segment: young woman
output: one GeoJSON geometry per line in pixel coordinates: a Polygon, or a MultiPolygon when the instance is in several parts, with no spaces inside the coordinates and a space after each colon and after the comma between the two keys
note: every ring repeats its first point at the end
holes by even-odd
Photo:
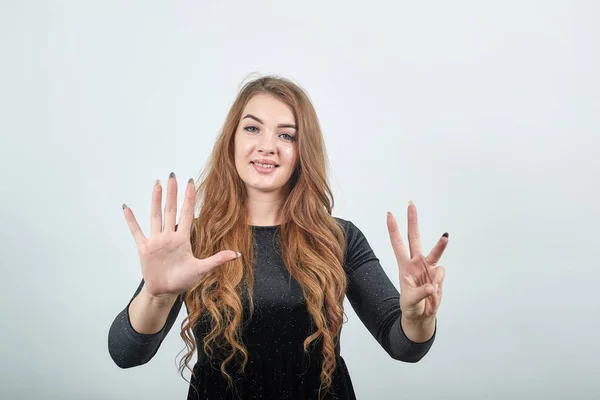
{"type": "Polygon", "coordinates": [[[164,217],[161,209],[162,187],[158,180],[153,188],[149,236],[143,234],[131,209],[123,205],[124,214],[139,251],[143,279],[128,305],[117,315],[109,331],[108,346],[112,359],[123,369],[148,363],[174,324],[183,303],[188,311],[180,331],[188,352],[181,362],[181,373],[196,353],[198,359],[192,370],[188,399],[356,399],[350,377],[340,351],[340,335],[344,316],[343,303],[345,295],[365,326],[391,358],[407,362],[417,362],[430,350],[436,334],[436,314],[441,301],[444,267],[436,266],[449,240],[446,232],[427,256],[422,253],[415,204],[408,205],[408,250],[405,246],[393,216],[388,212],[387,224],[399,271],[401,297],[385,273],[364,235],[352,222],[332,216],[333,198],[327,179],[325,149],[317,115],[306,93],[298,85],[279,77],[262,77],[245,85],[234,102],[196,191],[193,179],[188,180],[180,218],[176,225],[177,185],[174,173],[168,178],[164,217]]]}

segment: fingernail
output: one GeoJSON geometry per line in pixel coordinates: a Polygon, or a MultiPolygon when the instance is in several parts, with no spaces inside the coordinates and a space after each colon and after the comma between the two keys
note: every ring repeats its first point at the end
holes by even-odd
{"type": "Polygon", "coordinates": [[[241,253],[237,252],[235,252],[236,256],[236,258],[237,258],[241,257],[241,253]]]}
{"type": "Polygon", "coordinates": [[[171,172],[169,176],[169,178],[175,178],[175,173],[173,172],[171,172]]]}
{"type": "Polygon", "coordinates": [[[160,180],[158,178],[155,182],[155,186],[156,186],[160,184],[160,180]]]}
{"type": "Polygon", "coordinates": [[[441,236],[448,238],[449,236],[448,232],[446,232],[441,236]]]}
{"type": "Polygon", "coordinates": [[[127,207],[125,203],[124,204],[123,202],[122,207],[123,210],[127,207]]]}
{"type": "Polygon", "coordinates": [[[411,199],[409,202],[409,206],[412,205],[414,205],[414,203],[411,199]]]}
{"type": "Polygon", "coordinates": [[[192,178],[191,177],[188,181],[188,183],[194,183],[194,179],[192,178]]]}

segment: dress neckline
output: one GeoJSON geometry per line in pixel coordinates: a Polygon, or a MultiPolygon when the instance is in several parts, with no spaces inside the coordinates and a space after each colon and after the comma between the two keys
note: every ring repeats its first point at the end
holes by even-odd
{"type": "Polygon", "coordinates": [[[251,228],[255,230],[274,230],[281,227],[281,225],[274,225],[264,226],[250,225],[251,228]]]}

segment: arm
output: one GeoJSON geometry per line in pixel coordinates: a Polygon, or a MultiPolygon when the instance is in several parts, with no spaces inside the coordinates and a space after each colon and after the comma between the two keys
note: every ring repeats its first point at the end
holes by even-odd
{"type": "Polygon", "coordinates": [[[436,328],[434,319],[431,334],[427,334],[426,330],[432,326],[417,327],[403,321],[400,306],[400,294],[384,271],[363,233],[352,223],[348,221],[345,223],[346,239],[346,254],[344,266],[348,275],[348,285],[347,296],[351,305],[365,326],[387,353],[394,359],[406,362],[418,362],[427,354],[435,339],[436,328]],[[422,338],[422,342],[417,342],[408,338],[407,333],[414,338],[422,338]]]}
{"type": "Polygon", "coordinates": [[[108,339],[108,347],[109,353],[114,362],[121,368],[130,368],[147,363],[156,353],[162,342],[172,327],[179,313],[182,303],[181,297],[157,301],[149,296],[143,289],[144,281],[142,280],[129,303],[116,317],[109,330],[108,339]]]}
{"type": "Polygon", "coordinates": [[[137,295],[131,302],[128,308],[129,318],[132,328],[141,334],[154,334],[159,332],[163,327],[167,320],[171,310],[177,299],[178,295],[169,295],[158,297],[150,295],[146,290],[146,286],[143,286],[137,295]]]}

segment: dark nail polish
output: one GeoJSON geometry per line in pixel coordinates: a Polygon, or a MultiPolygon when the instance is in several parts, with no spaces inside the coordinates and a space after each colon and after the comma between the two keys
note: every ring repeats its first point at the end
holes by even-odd
{"type": "Polygon", "coordinates": [[[169,178],[175,178],[175,173],[173,172],[171,172],[169,176],[169,178]]]}
{"type": "Polygon", "coordinates": [[[446,232],[441,236],[448,238],[449,236],[450,235],[446,232]]]}
{"type": "Polygon", "coordinates": [[[123,210],[127,207],[126,204],[125,205],[123,202],[122,207],[123,210]]]}
{"type": "Polygon", "coordinates": [[[194,179],[192,178],[191,177],[188,181],[188,183],[194,183],[194,179]]]}

